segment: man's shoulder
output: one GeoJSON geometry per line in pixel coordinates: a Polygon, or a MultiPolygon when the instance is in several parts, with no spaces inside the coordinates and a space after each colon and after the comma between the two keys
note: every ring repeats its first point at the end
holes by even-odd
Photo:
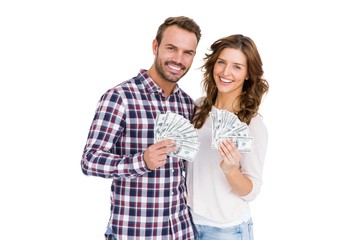
{"type": "Polygon", "coordinates": [[[119,91],[129,90],[134,91],[134,90],[139,88],[139,85],[143,84],[142,83],[141,78],[140,80],[139,76],[135,76],[135,77],[125,80],[119,83],[113,87],[108,90],[119,91]]]}
{"type": "Polygon", "coordinates": [[[110,88],[109,88],[103,93],[102,98],[111,99],[120,99],[118,98],[124,99],[135,93],[139,91],[139,87],[137,86],[136,79],[138,77],[133,77],[133,78],[126,80],[125,80],[110,88]],[[128,94],[131,93],[130,95],[128,94]]]}

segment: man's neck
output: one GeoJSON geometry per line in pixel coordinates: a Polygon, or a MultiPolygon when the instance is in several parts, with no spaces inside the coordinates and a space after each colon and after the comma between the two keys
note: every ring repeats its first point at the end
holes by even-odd
{"type": "Polygon", "coordinates": [[[169,81],[167,81],[161,77],[159,75],[153,67],[153,65],[148,71],[147,73],[150,78],[161,88],[164,92],[165,97],[167,97],[171,95],[176,85],[176,83],[173,83],[169,81]]]}

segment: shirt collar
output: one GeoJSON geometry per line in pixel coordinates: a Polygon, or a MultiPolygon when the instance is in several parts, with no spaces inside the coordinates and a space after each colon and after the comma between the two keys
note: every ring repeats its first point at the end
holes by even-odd
{"type": "MultiPolygon", "coordinates": [[[[164,92],[147,73],[147,70],[143,69],[140,69],[140,73],[139,73],[142,77],[144,81],[143,82],[144,86],[148,91],[153,92],[157,92],[162,95],[164,94],[164,92]]],[[[172,94],[176,94],[178,93],[180,89],[177,83],[172,94]]]]}

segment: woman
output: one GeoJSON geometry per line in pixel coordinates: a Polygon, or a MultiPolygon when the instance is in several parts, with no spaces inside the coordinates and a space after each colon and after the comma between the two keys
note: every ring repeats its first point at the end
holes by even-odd
{"type": "Polygon", "coordinates": [[[198,233],[198,239],[236,239],[253,240],[252,223],[249,206],[249,202],[255,198],[260,190],[264,162],[267,146],[267,130],[258,111],[263,96],[268,90],[268,83],[263,77],[262,62],[255,43],[248,37],[238,34],[222,38],[214,42],[211,46],[211,53],[206,55],[202,69],[204,69],[203,85],[206,96],[198,99],[195,113],[192,122],[198,130],[200,145],[199,151],[194,161],[188,163],[187,170],[188,202],[196,229],[198,233]],[[251,151],[244,153],[239,150],[232,140],[228,139],[220,142],[216,150],[212,145],[213,135],[211,114],[218,110],[226,110],[236,115],[239,120],[246,124],[252,138],[251,151]]]}

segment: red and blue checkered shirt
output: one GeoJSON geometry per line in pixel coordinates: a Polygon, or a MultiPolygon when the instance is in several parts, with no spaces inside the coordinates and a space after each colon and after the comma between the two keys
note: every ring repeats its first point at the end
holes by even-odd
{"type": "Polygon", "coordinates": [[[156,116],[167,111],[178,113],[187,119],[191,119],[194,108],[194,102],[188,95],[177,86],[170,96],[164,97],[162,90],[147,74],[143,68],[137,76],[114,87],[105,92],[99,102],[88,136],[81,163],[83,173],[87,175],[113,179],[111,187],[111,215],[108,226],[118,239],[195,239],[186,202],[186,188],[184,176],[184,160],[176,157],[168,157],[165,165],[155,170],[151,170],[146,167],[143,157],[144,150],[154,143],[154,129],[156,116]]]}

